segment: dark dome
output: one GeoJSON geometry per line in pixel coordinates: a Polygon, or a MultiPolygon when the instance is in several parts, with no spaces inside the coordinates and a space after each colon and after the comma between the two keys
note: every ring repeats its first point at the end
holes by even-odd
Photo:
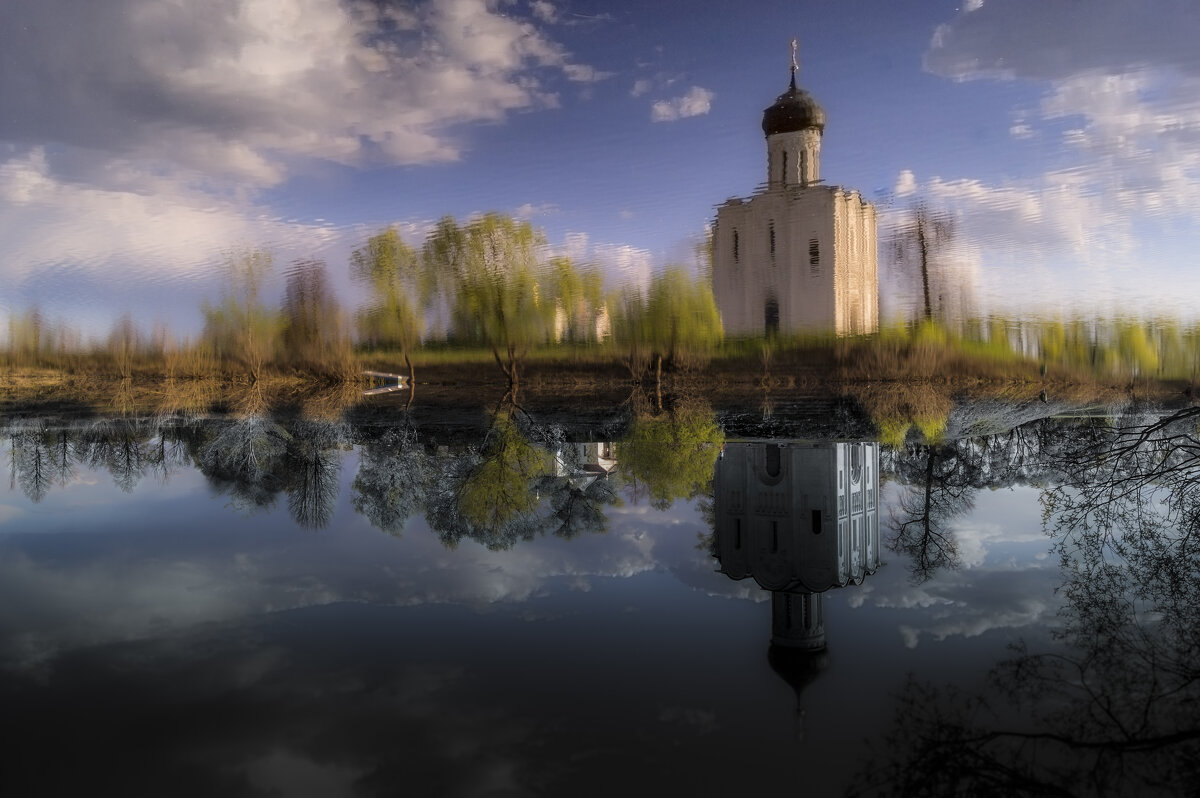
{"type": "Polygon", "coordinates": [[[828,655],[824,650],[815,652],[784,647],[772,643],[768,650],[768,662],[773,671],[792,687],[798,699],[805,688],[815,680],[826,669],[828,662],[828,655]]]}
{"type": "Polygon", "coordinates": [[[793,132],[809,128],[815,128],[823,133],[826,119],[824,111],[807,91],[797,88],[793,75],[789,90],[778,97],[775,103],[764,111],[762,126],[765,136],[781,133],[793,132]]]}

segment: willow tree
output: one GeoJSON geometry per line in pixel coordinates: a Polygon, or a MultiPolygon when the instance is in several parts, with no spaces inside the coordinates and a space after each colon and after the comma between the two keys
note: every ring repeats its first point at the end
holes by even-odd
{"type": "Polygon", "coordinates": [[[633,382],[639,382],[650,361],[649,338],[646,330],[647,320],[646,300],[642,292],[635,287],[627,286],[618,293],[613,294],[607,303],[612,307],[612,341],[617,360],[627,367],[633,382]]]}
{"type": "Polygon", "coordinates": [[[694,278],[680,267],[671,267],[655,277],[651,283],[646,304],[645,333],[655,356],[657,374],[660,380],[664,357],[672,367],[707,357],[723,338],[723,329],[710,284],[706,280],[694,278]]]}
{"type": "Polygon", "coordinates": [[[367,284],[371,290],[371,299],[358,315],[359,335],[373,346],[386,346],[400,349],[409,372],[410,387],[414,384],[414,369],[409,352],[419,344],[424,330],[424,321],[421,311],[428,302],[430,295],[430,282],[417,252],[404,242],[395,227],[389,227],[370,237],[365,246],[353,252],[351,258],[352,272],[355,278],[367,284]]]}
{"type": "Polygon", "coordinates": [[[490,213],[460,226],[452,217],[443,218],[427,240],[424,249],[425,262],[450,302],[454,334],[460,339],[479,342],[489,347],[511,385],[516,385],[518,364],[530,347],[545,341],[553,311],[551,302],[539,302],[538,275],[545,241],[543,235],[528,223],[500,214],[490,213]]]}
{"type": "Polygon", "coordinates": [[[566,257],[554,257],[548,264],[546,299],[552,303],[554,312],[554,336],[556,341],[566,341],[572,343],[594,343],[601,334],[597,327],[605,308],[602,274],[592,269],[579,269],[571,259],[566,257]]]}

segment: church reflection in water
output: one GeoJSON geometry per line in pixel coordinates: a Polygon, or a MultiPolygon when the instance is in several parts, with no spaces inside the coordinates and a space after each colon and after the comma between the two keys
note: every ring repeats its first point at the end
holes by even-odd
{"type": "Polygon", "coordinates": [[[872,442],[766,441],[726,443],[714,473],[715,538],[713,552],[720,564],[720,572],[738,581],[749,577],[772,594],[772,633],[768,657],[772,668],[796,690],[798,713],[801,692],[824,668],[826,640],[822,607],[822,594],[832,589],[859,584],[879,567],[878,481],[880,444],[872,442]]]}

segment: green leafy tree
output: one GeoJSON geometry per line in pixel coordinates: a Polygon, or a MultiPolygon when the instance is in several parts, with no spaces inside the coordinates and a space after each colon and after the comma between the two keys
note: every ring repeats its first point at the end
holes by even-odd
{"type": "Polygon", "coordinates": [[[650,349],[646,301],[644,296],[637,288],[627,286],[618,293],[610,297],[608,304],[612,309],[612,337],[617,359],[629,370],[631,378],[638,382],[650,363],[650,349]]]}
{"type": "Polygon", "coordinates": [[[548,265],[548,298],[554,308],[554,339],[574,343],[594,343],[597,339],[597,323],[605,309],[603,290],[603,277],[594,270],[579,270],[568,257],[557,257],[551,259],[548,265]]]}
{"type": "Polygon", "coordinates": [[[646,303],[646,322],[643,328],[655,357],[657,377],[660,381],[664,358],[673,368],[706,359],[723,338],[723,329],[710,284],[702,279],[694,278],[681,268],[672,266],[652,280],[646,303]]]}
{"type": "Polygon", "coordinates": [[[517,384],[517,366],[529,348],[545,340],[553,308],[550,302],[539,302],[538,274],[544,237],[529,224],[503,215],[492,213],[460,225],[448,216],[440,221],[424,247],[425,262],[450,300],[454,333],[463,340],[478,341],[489,347],[511,384],[517,384]]]}
{"type": "Polygon", "coordinates": [[[365,246],[354,251],[351,257],[352,272],[355,278],[367,284],[371,290],[370,302],[359,312],[358,323],[360,337],[371,345],[400,349],[409,372],[410,386],[415,378],[410,352],[419,345],[424,331],[424,318],[422,312],[429,302],[432,286],[430,276],[424,269],[418,253],[404,242],[395,227],[389,227],[368,239],[365,246]]]}

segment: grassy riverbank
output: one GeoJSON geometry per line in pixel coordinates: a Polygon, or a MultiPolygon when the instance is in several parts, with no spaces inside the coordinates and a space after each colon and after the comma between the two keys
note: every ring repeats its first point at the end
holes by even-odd
{"type": "MultiPolygon", "coordinates": [[[[1083,404],[1132,397],[1159,401],[1191,397],[1192,381],[1167,374],[1149,374],[1118,362],[1101,369],[1024,358],[1007,347],[965,340],[933,328],[848,339],[729,340],[708,357],[682,357],[667,363],[660,379],[645,361],[635,363],[611,347],[548,346],[524,355],[520,370],[520,389],[526,400],[597,406],[621,400],[637,385],[657,393],[698,395],[718,404],[766,404],[788,396],[839,393],[854,397],[875,419],[905,418],[932,436],[949,403],[962,396],[1025,399],[1045,394],[1083,404]]],[[[509,383],[492,352],[483,348],[427,347],[409,355],[416,378],[411,398],[408,392],[365,400],[361,395],[363,369],[408,374],[408,366],[399,352],[363,351],[336,362],[283,368],[268,363],[254,376],[243,364],[217,361],[198,352],[116,358],[105,352],[72,355],[26,363],[10,361],[0,375],[0,412],[70,411],[104,413],[244,413],[281,408],[328,417],[362,402],[486,404],[505,394],[509,383]]]]}

